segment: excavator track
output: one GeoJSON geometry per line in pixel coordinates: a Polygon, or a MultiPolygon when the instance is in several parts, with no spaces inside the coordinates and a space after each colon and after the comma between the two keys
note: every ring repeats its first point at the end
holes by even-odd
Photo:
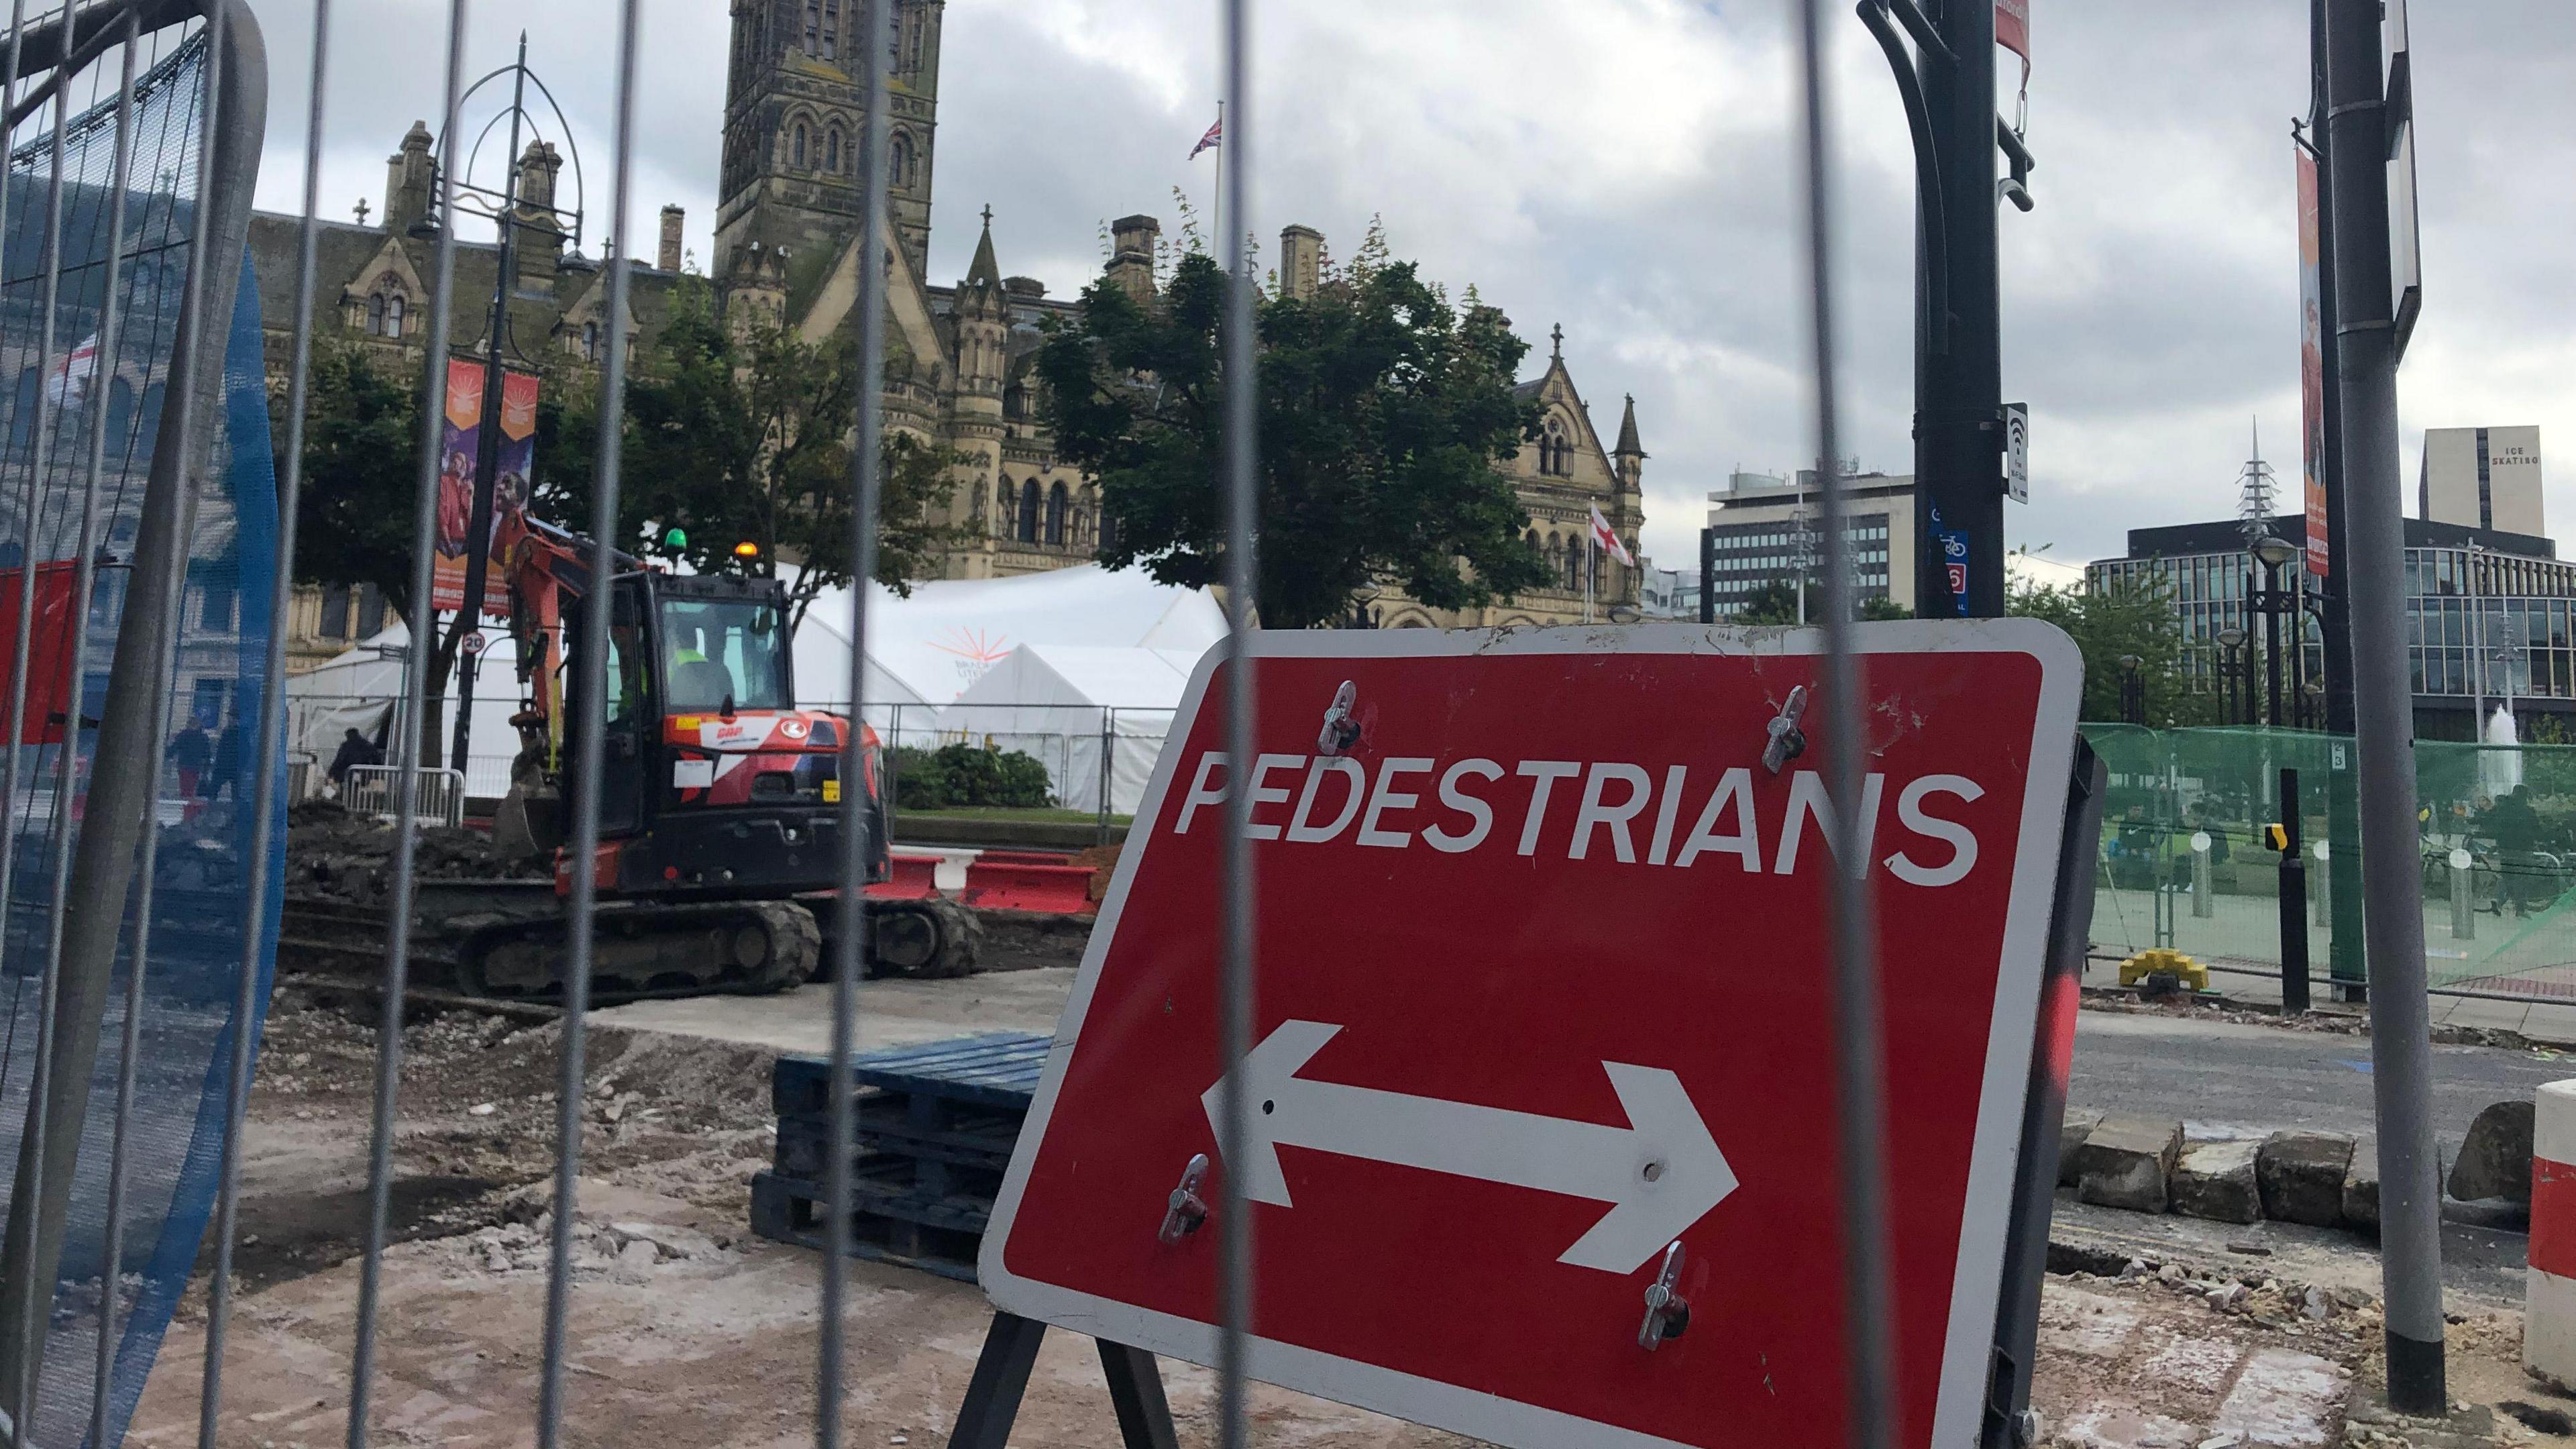
{"type": "MultiPolygon", "coordinates": [[[[791,989],[811,980],[821,960],[821,930],[810,909],[791,900],[722,902],[601,901],[596,912],[591,993],[594,1004],[714,993],[765,994],[791,989]]],[[[567,922],[558,915],[533,918],[492,917],[456,921],[451,925],[457,989],[468,995],[498,999],[559,1000],[570,956],[567,922]]]]}

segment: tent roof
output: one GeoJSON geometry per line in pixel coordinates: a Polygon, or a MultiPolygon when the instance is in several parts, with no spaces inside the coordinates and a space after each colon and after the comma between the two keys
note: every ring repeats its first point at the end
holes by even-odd
{"type": "MultiPolygon", "coordinates": [[[[870,663],[887,677],[868,679],[867,702],[951,702],[1021,645],[1153,648],[1180,651],[1191,660],[1224,636],[1226,620],[1214,599],[1202,591],[1158,584],[1137,570],[1111,572],[1094,563],[1002,579],[933,581],[915,585],[908,599],[876,585],[869,601],[870,663]]],[[[799,649],[799,689],[819,700],[845,691],[849,591],[833,589],[816,599],[804,627],[822,626],[842,654],[836,667],[799,649]]]]}
{"type": "Polygon", "coordinates": [[[1165,710],[1177,708],[1200,655],[1196,652],[1149,648],[1023,644],[959,695],[959,704],[1077,704],[1098,707],[1165,710]]]}

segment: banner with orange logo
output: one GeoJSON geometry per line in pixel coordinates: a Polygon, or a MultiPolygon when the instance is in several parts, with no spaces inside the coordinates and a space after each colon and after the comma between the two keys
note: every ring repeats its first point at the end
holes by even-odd
{"type": "MultiPolygon", "coordinates": [[[[432,608],[451,612],[463,606],[467,550],[480,452],[485,383],[484,364],[473,360],[450,359],[437,507],[432,608]]],[[[505,520],[525,509],[530,497],[539,382],[533,374],[505,371],[499,413],[500,442],[493,495],[492,532],[497,537],[505,520]]],[[[506,619],[509,610],[507,585],[495,557],[487,568],[483,613],[506,619]]]]}

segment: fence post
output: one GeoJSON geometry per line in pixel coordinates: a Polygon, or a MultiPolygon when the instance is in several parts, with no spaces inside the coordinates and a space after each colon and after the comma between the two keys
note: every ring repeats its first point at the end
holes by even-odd
{"type": "Polygon", "coordinates": [[[2213,861],[2213,840],[2209,833],[2204,830],[2195,832],[2189,842],[2192,852],[2192,914],[2194,918],[2205,919],[2214,917],[2213,861]]]}
{"type": "Polygon", "coordinates": [[[1114,707],[1103,708],[1101,734],[1101,755],[1096,845],[1105,846],[1109,843],[1114,775],[1113,754],[1115,738],[1114,707]]]}
{"type": "MultiPolygon", "coordinates": [[[[893,837],[897,806],[897,751],[901,737],[901,713],[903,706],[900,702],[890,705],[889,733],[882,742],[883,748],[879,760],[879,783],[882,794],[880,805],[889,842],[893,837]]],[[[863,706],[854,700],[851,708],[855,728],[864,728],[863,706]]]]}
{"type": "Polygon", "coordinates": [[[2451,917],[2451,934],[2455,940],[2472,940],[2475,936],[2475,912],[2473,896],[2473,859],[2467,848],[2455,847],[2449,853],[2451,917]]]}

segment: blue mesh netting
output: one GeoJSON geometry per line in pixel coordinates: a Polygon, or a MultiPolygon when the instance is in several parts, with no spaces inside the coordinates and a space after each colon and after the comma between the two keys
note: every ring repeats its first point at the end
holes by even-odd
{"type": "MultiPolygon", "coordinates": [[[[222,429],[194,511],[172,730],[158,794],[158,874],[128,1146],[114,1363],[107,1396],[107,1443],[119,1441],[192,1267],[212,1209],[222,1142],[224,1077],[242,956],[251,789],[276,559],[277,518],[257,296],[246,259],[225,346],[222,429]]],[[[40,392],[63,358],[100,329],[114,156],[114,77],[65,131],[63,269],[52,364],[40,357],[50,135],[10,156],[7,231],[0,239],[0,368],[0,472],[0,569],[18,568],[32,495],[38,564],[74,556],[94,419],[103,408],[106,431],[99,538],[105,549],[78,674],[83,715],[97,715],[115,659],[130,558],[169,379],[193,232],[206,45],[202,32],[154,65],[138,91],[120,291],[123,327],[112,365],[52,383],[51,450],[43,477],[34,477],[40,392]]],[[[133,925],[132,908],[102,1033],[32,1431],[48,1443],[85,1439],[101,1332],[110,1150],[133,925]]],[[[78,826],[82,795],[54,800],[58,746],[25,748],[17,794],[6,802],[13,877],[0,964],[0,1162],[16,1161],[34,1065],[57,831],[78,826]]],[[[272,850],[267,937],[257,953],[262,1013],[274,957],[278,850],[272,850]]],[[[79,733],[78,781],[86,782],[94,732],[79,733]]]]}

